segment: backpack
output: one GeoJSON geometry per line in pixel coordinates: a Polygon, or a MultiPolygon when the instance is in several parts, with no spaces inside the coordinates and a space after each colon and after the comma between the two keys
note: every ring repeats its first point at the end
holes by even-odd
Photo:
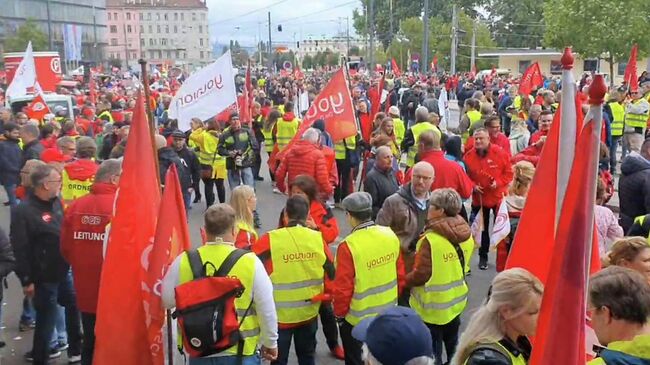
{"type": "Polygon", "coordinates": [[[239,331],[240,326],[251,308],[252,301],[242,317],[242,322],[238,321],[234,300],[242,295],[245,289],[239,279],[227,276],[237,261],[249,251],[235,249],[226,258],[218,269],[209,261],[202,263],[198,250],[187,251],[188,258],[194,279],[175,287],[176,309],[171,316],[178,320],[179,330],[182,337],[182,345],[178,347],[181,352],[185,349],[191,358],[203,357],[219,353],[238,344],[237,353],[238,358],[242,356],[244,341],[239,331]],[[212,266],[214,274],[210,276],[206,275],[208,266],[212,266]]]}

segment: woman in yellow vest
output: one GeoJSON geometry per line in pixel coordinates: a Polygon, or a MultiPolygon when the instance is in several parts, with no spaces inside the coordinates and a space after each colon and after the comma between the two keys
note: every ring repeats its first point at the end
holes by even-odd
{"type": "Polygon", "coordinates": [[[256,208],[257,199],[253,188],[246,185],[241,185],[233,189],[231,194],[230,203],[236,214],[236,223],[237,233],[235,242],[235,247],[243,249],[249,249],[257,240],[258,236],[254,226],[253,212],[256,208]]]}
{"type": "Polygon", "coordinates": [[[469,128],[476,123],[480,121],[481,117],[480,106],[480,102],[476,99],[470,98],[465,100],[465,104],[464,107],[465,113],[461,119],[459,126],[459,131],[464,145],[469,136],[469,128]]]}
{"type": "Polygon", "coordinates": [[[424,236],[418,241],[414,268],[406,277],[407,287],[411,287],[410,306],[422,319],[430,330],[433,342],[433,352],[437,364],[444,364],[449,361],[455,352],[460,324],[460,317],[467,305],[468,289],[465,279],[465,274],[469,269],[469,263],[474,247],[474,243],[469,225],[459,214],[462,206],[462,199],[455,190],[448,188],[434,190],[431,194],[430,204],[424,236]],[[443,343],[447,354],[447,361],[442,361],[443,343]]]}
{"type": "Polygon", "coordinates": [[[204,184],[204,193],[206,200],[207,208],[213,204],[215,199],[214,192],[214,186],[216,185],[219,202],[221,203],[225,202],[225,191],[226,165],[225,158],[219,155],[217,149],[219,138],[221,132],[218,123],[213,120],[207,121],[207,126],[205,130],[199,129],[194,130],[190,135],[190,142],[198,146],[199,152],[199,161],[201,165],[201,178],[204,184]]]}
{"type": "Polygon", "coordinates": [[[535,335],[543,291],[543,285],[536,277],[526,270],[521,268],[513,268],[498,273],[493,280],[486,300],[473,315],[465,331],[460,338],[455,354],[450,365],[476,364],[479,359],[495,365],[527,365],[532,349],[531,344],[528,338],[535,335]]]}

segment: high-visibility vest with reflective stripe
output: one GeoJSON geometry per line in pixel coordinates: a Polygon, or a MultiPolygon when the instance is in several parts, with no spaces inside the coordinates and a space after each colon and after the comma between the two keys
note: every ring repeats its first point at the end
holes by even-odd
{"type": "Polygon", "coordinates": [[[412,288],[409,303],[412,309],[418,313],[425,323],[439,325],[444,325],[450,322],[462,313],[466,307],[468,298],[468,289],[464,274],[469,268],[469,264],[474,246],[474,242],[471,237],[460,244],[464,257],[465,268],[461,267],[460,261],[455,247],[445,237],[433,232],[429,232],[417,243],[417,249],[419,250],[425,238],[429,243],[433,270],[435,271],[424,285],[412,288]]]}
{"type": "Polygon", "coordinates": [[[415,162],[415,157],[417,153],[419,137],[422,132],[430,130],[438,134],[439,138],[442,135],[438,128],[434,125],[428,122],[421,122],[412,126],[411,129],[414,139],[414,145],[409,148],[407,155],[407,161],[406,165],[409,167],[413,166],[415,162]]]}
{"type": "Polygon", "coordinates": [[[201,144],[200,142],[199,146],[199,150],[198,157],[200,164],[207,165],[211,165],[213,168],[213,178],[215,178],[220,170],[225,169],[226,162],[224,157],[218,154],[217,150],[219,138],[206,130],[202,132],[201,144]]]}
{"type": "Polygon", "coordinates": [[[613,119],[611,123],[611,132],[612,136],[619,136],[623,135],[625,116],[625,108],[620,102],[614,101],[609,103],[610,109],[612,113],[613,119]]]}
{"type": "Polygon", "coordinates": [[[481,117],[481,113],[480,112],[475,110],[471,110],[466,113],[469,120],[470,121],[469,126],[467,130],[463,132],[461,136],[463,142],[464,144],[469,137],[469,128],[476,123],[480,121],[481,117]]]}
{"type": "Polygon", "coordinates": [[[399,240],[393,231],[387,227],[375,225],[355,231],[344,239],[351,253],[354,264],[355,275],[354,290],[349,309],[344,319],[353,326],[368,317],[373,317],[397,304],[398,291],[397,278],[397,262],[400,252],[400,245],[399,240]]]}
{"type": "Polygon", "coordinates": [[[405,126],[404,121],[399,118],[393,118],[394,133],[396,137],[396,141],[399,147],[400,144],[401,145],[405,135],[405,126]]]}
{"type": "Polygon", "coordinates": [[[256,239],[258,238],[258,235],[254,227],[250,225],[245,222],[240,220],[241,221],[237,221],[237,226],[238,230],[243,230],[247,232],[251,235],[256,239]]]}
{"type": "Polygon", "coordinates": [[[94,181],[94,175],[90,178],[83,180],[79,180],[71,178],[68,173],[64,168],[61,173],[61,180],[62,184],[61,189],[61,197],[63,202],[66,207],[74,200],[78,198],[82,197],[90,193],[91,187],[94,181]]]}
{"type": "Polygon", "coordinates": [[[108,122],[113,123],[114,121],[114,120],[110,111],[109,110],[106,110],[97,115],[98,120],[99,119],[103,119],[102,117],[108,116],[108,122]]]}
{"type": "MultiPolygon", "coordinates": [[[[259,321],[255,309],[255,305],[250,305],[253,298],[253,287],[255,271],[255,262],[258,258],[252,253],[247,253],[239,259],[227,275],[238,278],[241,282],[244,288],[243,294],[234,301],[238,319],[240,323],[240,333],[244,341],[243,355],[247,356],[252,355],[256,352],[260,332],[259,321]],[[245,318],[242,317],[251,306],[245,318]]],[[[232,246],[224,244],[209,244],[198,248],[202,263],[210,262],[213,265],[206,265],[209,275],[213,274],[214,267],[219,268],[230,252],[236,249],[232,246]]],[[[180,260],[179,272],[179,285],[193,280],[193,276],[187,254],[185,252],[180,260]]],[[[224,351],[229,354],[237,355],[237,345],[236,345],[224,351]]],[[[182,346],[181,331],[179,331],[179,339],[178,343],[182,346]]]]}
{"type": "MultiPolygon", "coordinates": [[[[646,128],[647,124],[648,116],[647,112],[643,114],[637,114],[627,113],[625,117],[625,125],[629,127],[636,128],[646,128]]],[[[636,104],[645,100],[639,99],[631,103],[636,104]]]]}
{"type": "MultiPolygon", "coordinates": [[[[634,224],[637,224],[645,231],[647,227],[644,227],[645,221],[646,221],[646,217],[650,215],[650,214],[648,215],[637,216],[634,220],[634,224]]],[[[650,230],[648,230],[649,232],[647,237],[646,237],[649,244],[650,244],[650,230]]]]}
{"type": "Polygon", "coordinates": [[[273,292],[279,323],[288,324],[299,323],[307,321],[318,316],[320,306],[319,302],[312,303],[311,298],[323,292],[324,284],[324,266],[326,259],[323,240],[321,233],[302,226],[296,226],[277,229],[269,232],[271,257],[273,265],[273,271],[270,276],[274,288],[273,292]]]}
{"type": "Polygon", "coordinates": [[[278,120],[276,124],[277,130],[276,135],[276,139],[278,146],[279,150],[282,150],[291,140],[295,135],[299,127],[299,121],[296,117],[292,121],[278,120]]]}
{"type": "Polygon", "coordinates": [[[351,150],[356,150],[356,140],[355,135],[334,143],[335,159],[338,160],[346,160],[346,149],[351,150]]]}
{"type": "MultiPolygon", "coordinates": [[[[513,354],[505,347],[498,342],[488,344],[489,348],[494,348],[496,351],[498,348],[498,352],[509,357],[511,365],[527,365],[527,362],[522,353],[521,353],[516,356],[513,354]]],[[[482,344],[476,344],[473,348],[480,348],[482,344]]],[[[469,359],[465,359],[464,363],[462,364],[466,365],[469,359]]]]}
{"type": "Polygon", "coordinates": [[[273,150],[274,145],[273,136],[273,129],[266,131],[263,127],[262,129],[262,133],[264,136],[264,147],[266,152],[270,154],[273,150]]]}

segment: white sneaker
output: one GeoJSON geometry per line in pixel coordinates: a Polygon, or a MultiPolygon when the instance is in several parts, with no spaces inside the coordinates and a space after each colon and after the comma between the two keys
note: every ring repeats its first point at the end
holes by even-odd
{"type": "Polygon", "coordinates": [[[81,355],[73,355],[68,357],[68,363],[71,364],[80,363],[81,361],[81,355]]]}
{"type": "Polygon", "coordinates": [[[276,187],[273,188],[273,193],[278,194],[282,194],[282,192],[276,187]]]}

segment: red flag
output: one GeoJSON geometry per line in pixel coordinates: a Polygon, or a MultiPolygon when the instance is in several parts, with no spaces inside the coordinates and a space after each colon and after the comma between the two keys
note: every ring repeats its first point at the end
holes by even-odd
{"type": "Polygon", "coordinates": [[[143,94],[139,93],[137,100],[128,143],[125,151],[121,175],[102,273],[97,312],[96,339],[93,365],[146,365],[153,364],[147,333],[146,315],[144,310],[142,285],[146,279],[145,270],[148,259],[147,255],[153,243],[160,201],[159,173],[156,167],[155,152],[145,111],[143,94]]]}
{"type": "Polygon", "coordinates": [[[95,105],[96,105],[96,99],[97,95],[96,88],[96,83],[94,77],[92,77],[92,73],[90,78],[89,85],[89,98],[92,104],[95,105]]]}
{"type": "Polygon", "coordinates": [[[638,82],[637,67],[637,61],[638,45],[636,44],[632,47],[629,60],[625,69],[624,78],[625,83],[627,84],[630,91],[637,91],[639,86],[638,82]]]}
{"type": "Polygon", "coordinates": [[[477,68],[475,63],[473,66],[472,64],[470,75],[471,73],[471,78],[474,79],[478,73],[477,68]]]}
{"type": "Polygon", "coordinates": [[[250,71],[250,62],[249,64],[246,73],[245,81],[243,90],[241,95],[237,97],[240,120],[244,123],[252,124],[252,115],[251,110],[252,102],[251,98],[252,94],[252,89],[250,71]]]}
{"type": "Polygon", "coordinates": [[[523,75],[520,83],[519,90],[521,94],[527,95],[531,94],[534,87],[541,87],[543,84],[543,78],[539,64],[536,62],[530,65],[523,75]]]}
{"type": "Polygon", "coordinates": [[[555,252],[549,268],[549,276],[546,282],[537,330],[534,340],[531,365],[551,364],[557,361],[557,354],[562,354],[562,363],[570,365],[582,365],[586,363],[585,338],[586,312],[586,283],[589,261],[591,254],[589,244],[597,247],[597,240],[594,240],[594,213],[593,206],[595,197],[598,162],[598,151],[600,143],[600,124],[602,120],[601,106],[607,89],[602,75],[597,75],[594,83],[595,87],[590,88],[590,102],[592,106],[586,118],[588,120],[580,130],[575,150],[585,152],[576,154],[571,170],[571,176],[564,200],[555,241],[555,252]]]}
{"type": "Polygon", "coordinates": [[[244,101],[243,99],[243,95],[239,95],[237,99],[237,103],[238,104],[233,103],[228,107],[215,116],[215,120],[216,120],[223,123],[228,122],[232,113],[237,111],[237,104],[242,105],[244,101]]]}
{"type": "Polygon", "coordinates": [[[391,61],[391,68],[393,72],[393,74],[397,76],[401,76],[401,72],[398,65],[397,64],[394,58],[392,58],[391,61]]]}
{"type": "Polygon", "coordinates": [[[437,55],[434,55],[433,57],[432,64],[432,68],[433,72],[437,72],[438,63],[438,59],[437,55]]]}
{"type": "Polygon", "coordinates": [[[143,300],[146,316],[147,314],[148,337],[154,364],[164,364],[163,337],[162,328],[165,321],[165,312],[162,306],[160,288],[163,277],[172,261],[181,253],[191,248],[191,243],[187,223],[183,197],[176,168],[173,163],[166,173],[165,186],[159,211],[156,232],[149,258],[149,263],[146,274],[146,280],[143,286],[143,300]]]}
{"type": "Polygon", "coordinates": [[[276,159],[280,160],[284,155],[302,135],[318,119],[325,119],[325,129],[331,136],[334,141],[339,141],[345,138],[356,135],[357,129],[350,91],[347,85],[343,69],[342,67],[335,74],[329,82],[316,98],[309,108],[305,117],[301,124],[299,129],[293,138],[285,148],[277,154],[276,159]]]}
{"type": "Polygon", "coordinates": [[[51,112],[44,99],[43,98],[42,94],[37,92],[35,97],[26,108],[25,111],[29,118],[38,120],[42,120],[46,114],[50,114],[51,112]]]}
{"type": "Polygon", "coordinates": [[[294,69],[294,78],[298,80],[302,80],[304,77],[304,73],[303,73],[298,65],[296,65],[296,66],[294,69]]]}
{"type": "Polygon", "coordinates": [[[371,105],[371,115],[374,119],[374,116],[380,111],[381,97],[384,89],[385,79],[385,74],[383,74],[376,88],[377,89],[371,89],[369,93],[369,97],[371,105]]]}

